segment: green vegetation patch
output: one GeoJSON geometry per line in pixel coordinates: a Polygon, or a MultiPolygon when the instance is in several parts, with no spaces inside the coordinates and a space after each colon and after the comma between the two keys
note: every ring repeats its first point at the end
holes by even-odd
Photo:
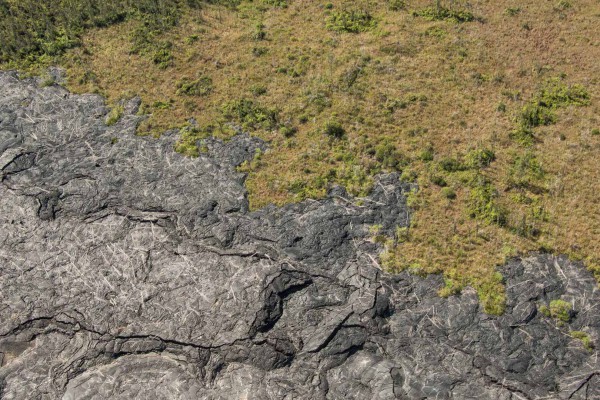
{"type": "Polygon", "coordinates": [[[534,140],[534,133],[533,129],[537,127],[551,125],[557,122],[556,110],[562,108],[570,106],[585,106],[590,104],[590,96],[587,90],[584,86],[578,84],[568,85],[559,78],[555,78],[547,81],[527,104],[522,109],[517,118],[518,126],[509,136],[514,140],[525,145],[531,145],[534,140]]]}
{"type": "Polygon", "coordinates": [[[450,20],[459,23],[470,22],[475,20],[476,18],[472,12],[462,9],[456,9],[452,7],[445,7],[440,0],[436,0],[436,5],[428,7],[419,10],[413,11],[413,15],[421,17],[431,21],[450,20]]]}
{"type": "Polygon", "coordinates": [[[470,193],[469,212],[471,217],[484,221],[491,224],[496,224],[500,226],[505,226],[507,222],[507,211],[497,202],[498,192],[494,185],[486,178],[481,175],[474,180],[470,193]]]}
{"type": "Polygon", "coordinates": [[[103,27],[131,19],[141,20],[141,24],[132,37],[132,51],[138,53],[151,53],[156,63],[162,66],[168,66],[170,59],[166,44],[159,44],[157,51],[156,39],[160,34],[176,25],[184,8],[200,6],[200,1],[192,0],[141,0],[133,2],[126,0],[105,1],[87,0],[22,0],[18,1],[0,0],[0,63],[9,63],[14,67],[26,69],[49,65],[59,56],[69,49],[81,45],[81,37],[85,30],[95,27],[103,27]]]}
{"type": "Polygon", "coordinates": [[[112,108],[108,114],[105,121],[107,126],[111,126],[117,123],[121,118],[124,112],[124,107],[121,105],[117,105],[113,107],[112,108]]]}
{"type": "Polygon", "coordinates": [[[552,300],[549,305],[549,307],[543,306],[540,307],[540,312],[545,315],[554,319],[561,325],[570,322],[574,315],[571,303],[559,299],[557,300],[552,300]]]}
{"type": "Polygon", "coordinates": [[[346,132],[342,125],[338,121],[332,120],[334,121],[329,121],[324,125],[323,129],[323,133],[327,136],[331,137],[332,138],[339,139],[343,138],[346,132]]]}
{"type": "Polygon", "coordinates": [[[211,126],[203,128],[195,126],[187,126],[180,129],[181,134],[180,138],[175,145],[175,150],[178,152],[191,157],[198,157],[201,152],[205,152],[206,148],[201,145],[201,141],[213,135],[215,129],[211,126]]]}
{"type": "Polygon", "coordinates": [[[196,80],[192,80],[188,78],[184,78],[178,82],[177,87],[177,95],[196,96],[205,96],[211,93],[213,89],[213,83],[210,77],[203,76],[196,80]]]}
{"type": "Polygon", "coordinates": [[[571,331],[570,334],[574,339],[576,339],[580,340],[584,348],[589,351],[592,352],[595,346],[590,336],[586,332],[580,331],[571,331]]]}
{"type": "Polygon", "coordinates": [[[403,10],[407,8],[407,4],[406,0],[388,0],[388,6],[391,11],[398,11],[403,10]]]}
{"type": "Polygon", "coordinates": [[[348,33],[358,33],[368,31],[374,28],[377,24],[377,22],[373,16],[366,10],[351,10],[332,11],[326,22],[327,29],[337,32],[348,33]]]}
{"type": "Polygon", "coordinates": [[[239,123],[244,130],[269,129],[275,129],[278,124],[278,112],[276,110],[261,106],[252,100],[245,98],[228,102],[222,105],[221,110],[222,114],[225,119],[239,123]]]}

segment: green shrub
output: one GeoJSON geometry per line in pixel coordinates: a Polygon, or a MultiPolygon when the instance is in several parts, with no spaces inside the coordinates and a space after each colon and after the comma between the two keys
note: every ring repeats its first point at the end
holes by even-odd
{"type": "Polygon", "coordinates": [[[434,149],[431,147],[427,147],[426,149],[422,150],[419,154],[419,159],[425,162],[428,162],[433,161],[434,157],[434,149]]]}
{"type": "Polygon", "coordinates": [[[273,129],[277,127],[278,119],[278,112],[275,110],[260,106],[253,101],[248,99],[241,99],[222,104],[221,111],[224,118],[237,122],[241,125],[243,129],[250,129],[254,130],[262,128],[265,129],[273,129]]]}
{"type": "Polygon", "coordinates": [[[290,127],[284,126],[280,128],[280,132],[284,137],[289,138],[294,136],[297,132],[297,128],[293,127],[290,127]]]}
{"type": "Polygon", "coordinates": [[[454,189],[449,187],[443,187],[441,191],[442,196],[447,199],[452,200],[456,199],[457,195],[454,189]]]}
{"type": "Polygon", "coordinates": [[[514,187],[527,187],[540,180],[544,177],[545,173],[541,164],[533,152],[528,151],[523,154],[516,155],[513,157],[512,164],[509,171],[509,184],[514,187]]]}
{"type": "Polygon", "coordinates": [[[418,177],[417,173],[413,170],[408,168],[403,170],[401,175],[400,178],[403,182],[407,182],[411,183],[416,181],[418,177]]]}
{"type": "Polygon", "coordinates": [[[571,303],[558,299],[560,300],[551,300],[549,307],[550,312],[550,316],[555,319],[561,323],[569,323],[573,316],[574,312],[573,312],[571,303]]]}
{"type": "Polygon", "coordinates": [[[155,101],[152,105],[153,108],[159,110],[163,110],[172,108],[173,100],[170,99],[168,102],[162,101],[155,101]]]}
{"type": "Polygon", "coordinates": [[[261,85],[253,85],[250,89],[250,91],[253,95],[258,97],[267,93],[267,89],[265,86],[261,85]]]}
{"type": "Polygon", "coordinates": [[[335,181],[346,188],[349,193],[354,196],[366,196],[371,191],[373,184],[373,179],[361,165],[351,164],[344,163],[335,169],[335,181]]]}
{"type": "Polygon", "coordinates": [[[488,149],[477,149],[469,152],[466,156],[466,165],[470,168],[477,169],[486,167],[490,165],[496,159],[495,154],[492,150],[488,149]]]}
{"type": "MultiPolygon", "coordinates": [[[[93,0],[80,0],[75,2],[67,0],[28,0],[10,1],[0,0],[0,63],[12,63],[19,66],[27,67],[62,54],[66,50],[81,44],[81,35],[87,28],[106,26],[131,18],[138,18],[149,15],[149,9],[152,2],[148,0],[133,2],[122,0],[100,2],[93,0]]],[[[174,0],[168,0],[164,4],[165,8],[178,8],[178,2],[174,0]]]]}
{"type": "Polygon", "coordinates": [[[513,140],[525,146],[530,146],[533,144],[535,137],[533,130],[530,128],[519,126],[508,135],[513,140]]]}
{"type": "Polygon", "coordinates": [[[543,315],[547,317],[549,317],[551,316],[550,311],[548,307],[544,305],[541,305],[539,308],[539,312],[543,315]]]}
{"type": "Polygon", "coordinates": [[[430,177],[430,181],[434,184],[440,187],[444,187],[447,186],[447,183],[445,179],[442,175],[434,174],[431,176],[430,177]]]}
{"type": "Polygon", "coordinates": [[[596,128],[595,128],[591,130],[591,135],[595,136],[599,136],[600,134],[600,129],[596,128]]]}
{"type": "Polygon", "coordinates": [[[462,280],[458,280],[444,276],[444,285],[438,292],[440,296],[446,298],[455,295],[460,294],[464,288],[465,284],[462,280]]]}
{"type": "Polygon", "coordinates": [[[440,166],[444,171],[449,172],[456,172],[461,171],[466,169],[466,166],[463,164],[458,160],[454,158],[443,158],[439,163],[440,166]]]}
{"type": "Polygon", "coordinates": [[[188,78],[184,78],[177,83],[177,95],[196,96],[205,96],[211,93],[213,89],[212,78],[204,76],[196,80],[191,80],[188,78]]]}
{"type": "Polygon", "coordinates": [[[424,33],[425,36],[433,37],[438,38],[442,38],[446,36],[448,32],[444,29],[440,27],[434,26],[426,29],[424,33]]]}
{"type": "Polygon", "coordinates": [[[577,84],[571,85],[567,85],[559,78],[555,78],[547,81],[536,96],[535,101],[542,106],[548,108],[559,108],[571,105],[580,106],[585,106],[590,104],[590,96],[587,90],[584,86],[577,84]]]}
{"type": "Polygon", "coordinates": [[[373,28],[377,25],[376,21],[368,11],[364,10],[342,10],[337,12],[332,12],[327,21],[326,25],[327,29],[337,32],[358,33],[367,31],[373,28]]]}
{"type": "Polygon", "coordinates": [[[151,58],[154,64],[155,64],[161,69],[165,69],[173,65],[173,61],[174,57],[171,51],[172,47],[172,42],[163,42],[156,46],[156,50],[153,53],[151,58]]]}
{"type": "Polygon", "coordinates": [[[496,224],[500,226],[505,226],[507,222],[507,213],[497,202],[498,192],[491,182],[483,177],[478,177],[473,184],[470,192],[469,207],[469,216],[486,222],[492,224],[496,224]]]}
{"type": "Polygon", "coordinates": [[[381,164],[383,168],[394,169],[399,169],[405,164],[405,160],[402,154],[397,150],[396,146],[391,143],[387,142],[383,142],[375,147],[375,159],[381,164]]]}
{"type": "Polygon", "coordinates": [[[529,103],[524,106],[517,118],[518,126],[510,135],[511,139],[519,142],[525,145],[532,145],[534,137],[533,129],[540,126],[553,124],[557,121],[556,109],[572,105],[579,106],[589,105],[590,101],[590,96],[586,89],[581,85],[567,85],[559,78],[555,78],[547,81],[529,103]]]}
{"type": "Polygon", "coordinates": [[[343,138],[345,134],[345,130],[339,122],[335,121],[328,121],[323,128],[323,133],[328,136],[334,138],[338,139],[343,138]]]}
{"type": "Polygon", "coordinates": [[[519,125],[524,128],[529,128],[529,129],[544,125],[550,125],[556,122],[556,115],[552,109],[543,105],[538,102],[533,102],[524,106],[519,116],[519,125]]]}

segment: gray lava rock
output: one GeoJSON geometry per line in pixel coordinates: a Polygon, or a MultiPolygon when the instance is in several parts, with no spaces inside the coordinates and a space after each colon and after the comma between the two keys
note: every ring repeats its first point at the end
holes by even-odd
{"type": "Polygon", "coordinates": [[[379,246],[371,242],[368,227],[379,223],[386,234],[410,221],[404,194],[412,188],[393,174],[380,177],[371,195],[359,206],[340,188],[333,188],[326,199],[249,212],[244,177],[234,167],[267,147],[259,140],[243,134],[228,142],[208,141],[209,152],[193,160],[173,152],[174,132],[157,139],[134,136],[140,99],[133,99],[122,119],[110,128],[103,123],[108,110],[98,95],[72,95],[57,85],[40,89],[34,80],[19,80],[15,73],[0,73],[0,398],[5,399],[593,399],[600,399],[600,366],[595,348],[589,351],[569,335],[569,330],[585,331],[596,344],[600,338],[600,294],[591,273],[564,258],[541,255],[510,262],[504,269],[509,303],[504,317],[484,315],[472,290],[446,300],[437,296],[441,277],[389,276],[381,271],[376,260],[379,246]],[[574,318],[564,327],[539,312],[540,306],[559,298],[573,304],[574,318]]]}

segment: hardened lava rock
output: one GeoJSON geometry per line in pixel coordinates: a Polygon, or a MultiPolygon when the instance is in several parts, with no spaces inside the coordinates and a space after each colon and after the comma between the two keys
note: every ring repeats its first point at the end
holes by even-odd
{"type": "Polygon", "coordinates": [[[208,152],[193,160],[173,152],[174,132],[159,139],[134,136],[139,100],[133,99],[125,105],[126,114],[114,126],[105,125],[107,110],[101,96],[71,94],[59,86],[41,88],[34,79],[19,80],[15,73],[0,73],[0,398],[5,399],[583,399],[600,399],[600,367],[595,346],[600,336],[600,293],[590,272],[565,258],[542,255],[512,261],[503,268],[509,298],[505,316],[484,315],[473,290],[444,300],[436,294],[442,283],[441,277],[420,278],[403,273],[394,277],[382,272],[377,260],[380,247],[371,241],[369,227],[380,224],[385,234],[410,223],[404,195],[411,188],[394,174],[380,176],[370,196],[358,202],[339,188],[333,188],[326,199],[249,212],[243,174],[234,168],[266,145],[256,138],[241,134],[229,141],[207,140],[208,152]],[[541,312],[553,299],[570,303],[569,321],[562,322],[541,312]]]}

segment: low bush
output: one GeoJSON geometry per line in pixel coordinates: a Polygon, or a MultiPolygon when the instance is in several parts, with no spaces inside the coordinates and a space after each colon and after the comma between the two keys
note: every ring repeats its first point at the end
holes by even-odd
{"type": "Polygon", "coordinates": [[[440,160],[439,164],[442,169],[443,170],[447,172],[456,172],[465,170],[467,166],[465,165],[455,158],[445,158],[441,160],[440,160]]]}
{"type": "Polygon", "coordinates": [[[229,120],[239,123],[243,129],[249,130],[264,129],[273,129],[277,127],[278,121],[278,113],[276,110],[267,108],[256,104],[253,100],[245,99],[236,100],[228,102],[222,105],[221,110],[223,117],[229,120]]]}
{"type": "Polygon", "coordinates": [[[442,196],[447,199],[452,200],[456,199],[457,195],[454,189],[449,187],[443,187],[441,191],[442,196]]]}
{"type": "Polygon", "coordinates": [[[550,125],[556,122],[556,115],[552,109],[537,102],[533,102],[524,106],[519,116],[519,123],[520,127],[529,129],[545,125],[550,125]]]}
{"type": "Polygon", "coordinates": [[[470,168],[477,169],[486,167],[490,165],[496,158],[495,154],[492,150],[488,149],[478,149],[470,151],[466,156],[465,161],[466,165],[470,168]]]}
{"type": "Polygon", "coordinates": [[[332,12],[327,21],[326,25],[327,29],[337,32],[358,33],[367,31],[373,28],[377,25],[376,21],[368,11],[362,10],[342,10],[337,12],[332,12]]]}
{"type": "Polygon", "coordinates": [[[204,76],[198,79],[194,80],[187,78],[183,79],[177,83],[177,95],[196,96],[205,96],[211,93],[213,89],[212,78],[204,76]]]}
{"type": "Polygon", "coordinates": [[[345,130],[339,122],[335,121],[328,121],[323,128],[323,133],[328,136],[334,138],[338,139],[343,138],[345,134],[345,130]]]}
{"type": "Polygon", "coordinates": [[[375,158],[380,164],[383,168],[395,170],[399,170],[402,166],[406,165],[406,161],[402,154],[397,150],[396,146],[391,143],[387,142],[383,142],[375,147],[375,158]]]}
{"type": "Polygon", "coordinates": [[[509,171],[508,180],[509,186],[524,188],[529,187],[544,177],[544,171],[541,164],[533,152],[528,151],[523,154],[514,155],[509,171]]]}
{"type": "Polygon", "coordinates": [[[571,320],[574,314],[571,303],[558,299],[560,300],[555,300],[551,301],[549,306],[550,316],[556,320],[561,323],[569,323],[571,320]]]}
{"type": "Polygon", "coordinates": [[[157,65],[161,69],[165,69],[172,66],[174,58],[172,52],[172,42],[163,42],[158,44],[157,44],[151,56],[153,63],[157,65]]]}
{"type": "Polygon", "coordinates": [[[495,224],[501,226],[505,226],[507,222],[507,211],[497,203],[498,192],[492,183],[484,177],[479,176],[472,185],[470,193],[469,206],[469,216],[486,222],[490,224],[495,224]]]}

